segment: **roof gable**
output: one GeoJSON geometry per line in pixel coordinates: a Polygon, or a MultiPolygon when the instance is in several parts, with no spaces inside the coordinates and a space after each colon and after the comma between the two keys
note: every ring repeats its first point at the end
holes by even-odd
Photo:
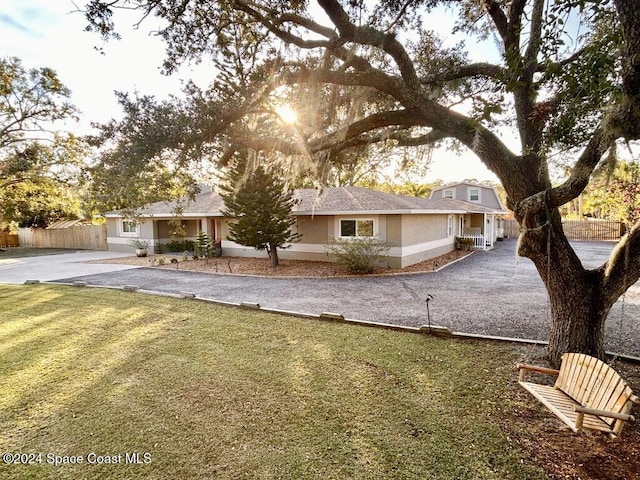
{"type": "Polygon", "coordinates": [[[507,213],[498,195],[496,190],[493,186],[469,182],[454,182],[437,188],[432,191],[429,198],[433,199],[442,198],[444,191],[453,190],[454,194],[454,198],[461,198],[468,199],[468,192],[472,189],[479,189],[482,193],[480,196],[480,201],[474,203],[482,205],[495,211],[507,213]]]}

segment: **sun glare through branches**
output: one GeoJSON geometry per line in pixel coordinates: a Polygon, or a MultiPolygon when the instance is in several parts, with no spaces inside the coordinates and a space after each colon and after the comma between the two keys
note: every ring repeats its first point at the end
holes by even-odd
{"type": "Polygon", "coordinates": [[[277,114],[283,122],[289,124],[294,124],[297,120],[297,113],[292,109],[290,105],[284,104],[285,105],[278,106],[275,110],[277,114]]]}

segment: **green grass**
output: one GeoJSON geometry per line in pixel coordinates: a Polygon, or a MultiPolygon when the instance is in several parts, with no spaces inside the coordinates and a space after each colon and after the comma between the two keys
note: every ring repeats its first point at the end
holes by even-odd
{"type": "Polygon", "coordinates": [[[0,249],[0,259],[11,258],[18,258],[40,256],[53,255],[76,252],[78,249],[43,248],[18,247],[4,247],[0,249]]]}
{"type": "Polygon", "coordinates": [[[525,463],[522,452],[499,430],[496,420],[507,407],[500,399],[513,380],[514,353],[510,347],[439,339],[410,334],[300,319],[183,300],[114,291],[55,286],[0,286],[0,452],[42,453],[41,465],[0,465],[0,478],[172,478],[467,479],[545,479],[541,471],[525,463]],[[150,454],[149,464],[88,465],[88,453],[115,456],[133,452],[150,454]],[[83,465],[47,465],[46,453],[60,456],[82,455],[83,465]]]}

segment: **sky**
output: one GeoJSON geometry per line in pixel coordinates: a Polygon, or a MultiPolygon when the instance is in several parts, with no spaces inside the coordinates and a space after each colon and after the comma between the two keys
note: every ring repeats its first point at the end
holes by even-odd
{"type": "MultiPolygon", "coordinates": [[[[137,17],[125,16],[115,23],[123,39],[104,44],[97,34],[84,31],[86,24],[83,14],[78,12],[86,0],[43,0],[0,0],[0,56],[17,56],[26,68],[49,67],[56,71],[60,79],[72,92],[71,101],[81,112],[80,123],[68,126],[74,133],[85,134],[95,132],[90,126],[91,122],[105,123],[112,118],[120,118],[122,114],[114,95],[115,91],[150,94],[162,99],[171,94],[179,95],[183,80],[193,79],[203,87],[214,73],[209,65],[185,66],[169,78],[161,74],[160,67],[164,58],[164,45],[160,39],[149,34],[148,22],[139,29],[133,27],[137,17]],[[96,48],[104,49],[101,54],[96,48]]],[[[434,153],[431,166],[424,181],[431,182],[438,179],[448,182],[470,179],[498,181],[496,177],[470,152],[460,155],[440,150],[434,153]]]]}

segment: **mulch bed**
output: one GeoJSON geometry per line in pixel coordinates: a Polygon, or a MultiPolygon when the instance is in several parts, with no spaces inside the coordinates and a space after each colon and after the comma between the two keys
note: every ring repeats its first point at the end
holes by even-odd
{"type": "MultiPolygon", "coordinates": [[[[270,267],[268,258],[232,257],[225,256],[209,259],[202,259],[196,260],[190,259],[184,260],[181,254],[162,254],[145,257],[125,257],[113,259],[99,260],[90,263],[125,264],[192,271],[225,274],[258,275],[273,277],[291,277],[295,276],[314,277],[324,277],[345,276],[349,274],[337,264],[330,262],[311,261],[280,259],[279,265],[275,268],[270,267]]],[[[407,273],[420,273],[436,271],[443,267],[472,253],[473,252],[455,250],[446,254],[401,269],[391,268],[378,268],[375,273],[379,275],[407,273]]]]}

